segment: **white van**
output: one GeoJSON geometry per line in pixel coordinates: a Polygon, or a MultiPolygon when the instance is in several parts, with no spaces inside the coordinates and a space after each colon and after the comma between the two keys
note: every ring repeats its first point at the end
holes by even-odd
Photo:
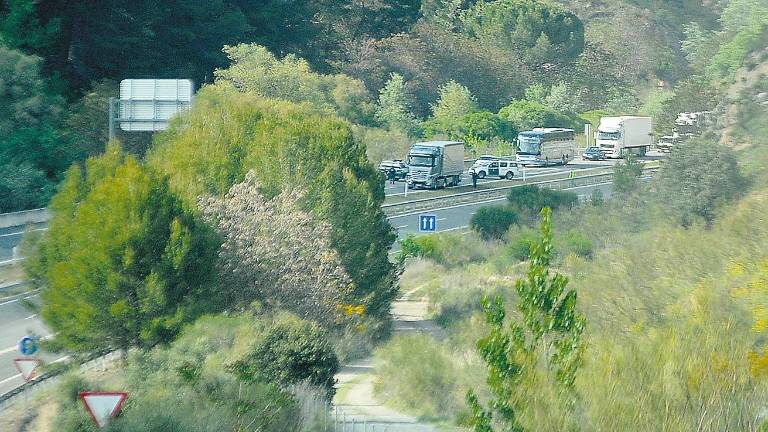
{"type": "Polygon", "coordinates": [[[520,174],[519,173],[517,162],[503,159],[498,160],[478,159],[469,170],[469,174],[476,173],[478,178],[482,179],[488,176],[502,178],[511,179],[520,174]]]}

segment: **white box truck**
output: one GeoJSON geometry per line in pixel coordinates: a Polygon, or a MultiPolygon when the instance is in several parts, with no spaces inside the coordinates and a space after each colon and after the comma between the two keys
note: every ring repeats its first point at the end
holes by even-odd
{"type": "Polygon", "coordinates": [[[623,116],[619,117],[601,117],[596,136],[596,144],[604,153],[607,158],[623,158],[629,154],[633,154],[643,156],[649,151],[652,144],[652,123],[650,117],[623,116]]]}
{"type": "Polygon", "coordinates": [[[408,155],[409,171],[406,178],[408,188],[422,187],[435,189],[459,185],[464,168],[464,143],[455,141],[431,141],[429,142],[421,142],[413,144],[408,155]]]}

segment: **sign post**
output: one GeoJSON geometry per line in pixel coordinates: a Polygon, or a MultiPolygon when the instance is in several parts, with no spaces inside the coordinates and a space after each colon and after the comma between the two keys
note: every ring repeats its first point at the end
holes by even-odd
{"type": "Polygon", "coordinates": [[[433,214],[419,214],[419,232],[429,232],[433,233],[437,231],[437,216],[433,214]]]}
{"type": "Polygon", "coordinates": [[[85,406],[86,410],[99,428],[105,427],[111,419],[118,415],[128,395],[126,392],[80,392],[79,396],[85,406]]]}

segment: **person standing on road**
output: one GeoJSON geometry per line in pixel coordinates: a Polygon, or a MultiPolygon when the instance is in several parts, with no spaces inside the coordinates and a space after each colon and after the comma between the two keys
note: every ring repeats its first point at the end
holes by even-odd
{"type": "Polygon", "coordinates": [[[473,189],[476,189],[477,187],[478,176],[476,172],[474,170],[470,172],[472,173],[471,174],[473,189]]]}
{"type": "Polygon", "coordinates": [[[390,184],[395,184],[396,180],[396,172],[394,168],[390,168],[388,171],[387,175],[389,180],[390,180],[390,184]]]}

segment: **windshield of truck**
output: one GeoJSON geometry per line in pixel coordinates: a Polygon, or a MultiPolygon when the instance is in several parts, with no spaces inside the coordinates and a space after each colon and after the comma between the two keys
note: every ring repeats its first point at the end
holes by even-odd
{"type": "Polygon", "coordinates": [[[408,162],[410,166],[415,166],[430,167],[434,166],[434,157],[430,156],[411,155],[408,162]]]}
{"type": "Polygon", "coordinates": [[[519,154],[537,155],[540,154],[541,142],[541,138],[537,136],[528,136],[521,134],[518,137],[518,144],[519,148],[517,152],[519,154]]]}
{"type": "Polygon", "coordinates": [[[621,133],[619,132],[607,132],[599,131],[598,134],[598,139],[601,140],[617,140],[621,137],[621,133]]]}

